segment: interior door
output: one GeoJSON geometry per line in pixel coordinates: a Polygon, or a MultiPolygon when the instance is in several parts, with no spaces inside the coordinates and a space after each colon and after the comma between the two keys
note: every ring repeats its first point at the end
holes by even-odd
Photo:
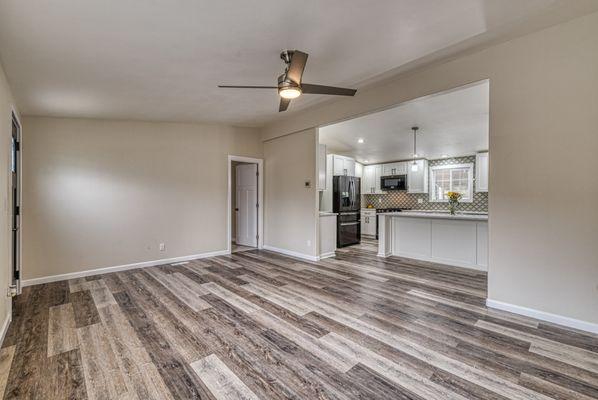
{"type": "Polygon", "coordinates": [[[14,113],[12,117],[11,158],[11,248],[11,258],[12,270],[11,289],[13,294],[20,294],[21,290],[20,279],[20,201],[20,125],[14,113]]]}
{"type": "Polygon", "coordinates": [[[241,164],[236,167],[236,228],[236,243],[239,245],[257,247],[258,237],[257,215],[258,207],[257,172],[257,164],[241,164]]]}

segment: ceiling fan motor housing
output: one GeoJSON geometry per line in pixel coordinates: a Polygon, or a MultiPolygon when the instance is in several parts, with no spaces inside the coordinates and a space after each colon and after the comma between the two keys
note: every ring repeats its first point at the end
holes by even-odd
{"type": "Polygon", "coordinates": [[[288,78],[287,77],[286,73],[282,74],[278,77],[278,87],[280,91],[280,89],[289,88],[300,88],[299,84],[293,81],[288,78]]]}

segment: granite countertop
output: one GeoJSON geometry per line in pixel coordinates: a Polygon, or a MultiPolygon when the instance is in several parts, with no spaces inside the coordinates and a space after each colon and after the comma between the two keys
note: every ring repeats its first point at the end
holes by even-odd
{"type": "Polygon", "coordinates": [[[467,213],[463,212],[452,215],[447,212],[443,212],[417,211],[404,211],[402,212],[396,212],[382,213],[378,215],[385,215],[397,217],[425,218],[436,219],[448,219],[459,220],[482,221],[488,221],[488,214],[471,213],[467,213]]]}

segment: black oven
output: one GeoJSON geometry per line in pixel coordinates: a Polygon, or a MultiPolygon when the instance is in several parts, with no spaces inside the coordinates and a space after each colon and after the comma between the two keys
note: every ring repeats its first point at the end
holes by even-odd
{"type": "Polygon", "coordinates": [[[407,175],[403,175],[382,176],[381,179],[381,186],[380,184],[381,189],[386,191],[391,190],[396,190],[400,191],[403,190],[407,190],[407,175]]]}

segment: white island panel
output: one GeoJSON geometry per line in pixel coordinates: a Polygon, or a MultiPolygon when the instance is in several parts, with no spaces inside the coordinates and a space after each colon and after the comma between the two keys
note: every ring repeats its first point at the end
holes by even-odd
{"type": "Polygon", "coordinates": [[[488,236],[488,222],[477,222],[477,265],[482,268],[480,269],[487,270],[488,265],[488,249],[489,245],[488,236]]]}
{"type": "Polygon", "coordinates": [[[392,244],[392,250],[393,254],[410,258],[423,258],[428,259],[431,255],[431,237],[430,230],[431,220],[419,218],[402,218],[393,224],[394,232],[394,240],[392,244]]]}
{"type": "Polygon", "coordinates": [[[470,267],[475,267],[477,254],[477,231],[475,222],[459,220],[447,220],[437,219],[431,221],[431,238],[432,248],[431,255],[432,259],[440,263],[470,267]]]}
{"type": "Polygon", "coordinates": [[[464,214],[454,215],[435,213],[412,212],[379,214],[379,243],[378,256],[387,257],[392,255],[487,271],[488,263],[488,230],[487,215],[480,215],[464,214]]]}
{"type": "Polygon", "coordinates": [[[320,212],[319,235],[319,258],[322,259],[336,256],[335,255],[337,236],[337,215],[334,213],[320,212]]]}

